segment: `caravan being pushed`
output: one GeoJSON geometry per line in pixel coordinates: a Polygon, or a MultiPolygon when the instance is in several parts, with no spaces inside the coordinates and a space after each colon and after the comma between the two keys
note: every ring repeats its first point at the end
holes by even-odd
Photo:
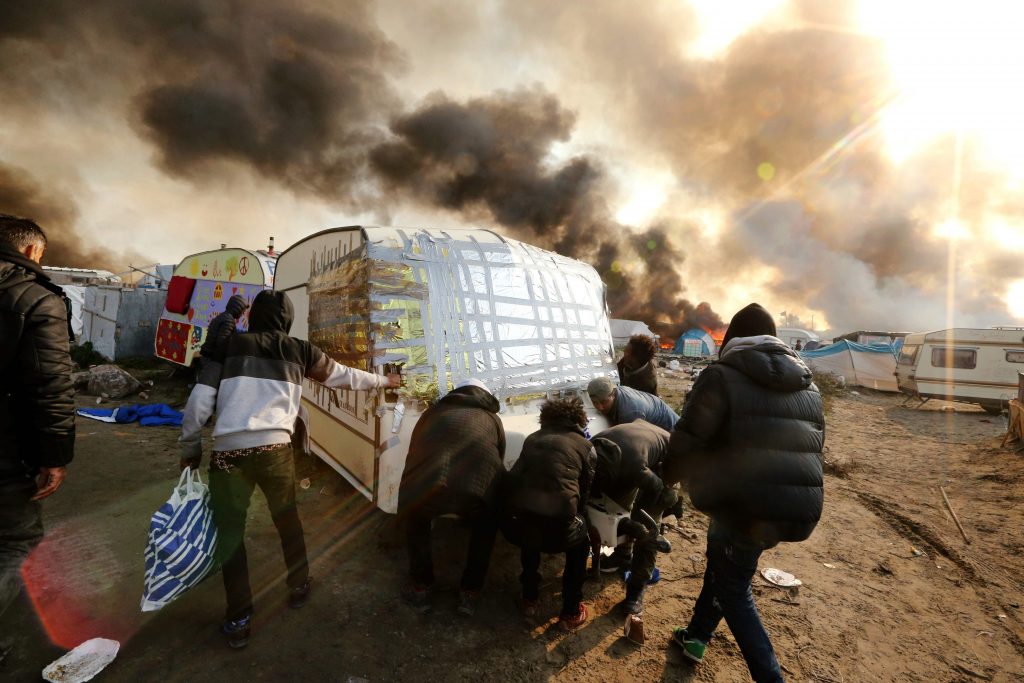
{"type": "Polygon", "coordinates": [[[901,391],[924,401],[932,398],[977,404],[992,414],[998,414],[1010,399],[1016,396],[1018,384],[1018,371],[1024,371],[1024,327],[997,327],[987,329],[959,328],[906,335],[896,369],[897,380],[901,391]]]}
{"type": "MultiPolygon", "coordinates": [[[[338,362],[370,372],[401,372],[402,392],[331,389],[305,378],[297,439],[385,512],[396,513],[399,486],[413,427],[429,402],[447,393],[460,380],[474,378],[485,382],[502,404],[501,420],[506,431],[506,467],[518,458],[525,437],[538,429],[539,404],[548,396],[573,393],[586,397],[586,385],[595,377],[617,377],[603,283],[590,265],[483,230],[432,230],[353,226],[323,231],[298,242],[279,256],[274,289],[286,292],[296,309],[292,335],[309,340],[338,362]]],[[[592,410],[591,434],[603,430],[608,424],[592,410]]]]}

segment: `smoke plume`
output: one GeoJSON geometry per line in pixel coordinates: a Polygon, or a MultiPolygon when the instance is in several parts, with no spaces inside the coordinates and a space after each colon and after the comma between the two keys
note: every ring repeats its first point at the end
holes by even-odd
{"type": "Polygon", "coordinates": [[[109,270],[117,273],[130,261],[140,265],[148,261],[134,252],[128,253],[118,248],[96,248],[85,245],[75,232],[74,227],[79,215],[78,209],[72,200],[54,188],[44,188],[24,170],[0,163],[0,212],[32,219],[43,229],[48,241],[43,263],[47,265],[109,270]]]}
{"type": "MultiPolygon", "coordinates": [[[[675,329],[685,312],[697,308],[681,296],[685,290],[677,268],[684,257],[672,244],[664,229],[652,228],[643,233],[615,221],[602,197],[610,182],[600,162],[583,154],[552,162],[554,145],[570,139],[576,119],[554,96],[538,86],[457,103],[439,92],[432,95],[417,109],[397,117],[390,126],[395,138],[372,149],[369,162],[389,191],[467,215],[496,221],[514,236],[594,264],[606,281],[610,311],[616,316],[668,323],[675,329]]],[[[712,321],[721,322],[707,304],[703,304],[712,321]]]]}

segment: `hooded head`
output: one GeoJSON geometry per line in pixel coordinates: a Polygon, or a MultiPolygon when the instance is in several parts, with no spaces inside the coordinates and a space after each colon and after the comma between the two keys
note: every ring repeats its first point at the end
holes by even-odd
{"type": "Polygon", "coordinates": [[[244,312],[248,307],[247,303],[241,295],[235,294],[227,302],[225,310],[235,318],[236,320],[240,318],[244,312]]]}
{"type": "Polygon", "coordinates": [[[254,298],[249,318],[249,332],[278,332],[289,333],[294,317],[294,311],[292,303],[284,292],[268,290],[264,290],[254,298]]]}
{"type": "Polygon", "coordinates": [[[752,337],[767,335],[776,336],[777,332],[773,318],[767,310],[757,303],[751,303],[735,314],[731,320],[720,347],[720,355],[730,341],[735,338],[752,337]]]}

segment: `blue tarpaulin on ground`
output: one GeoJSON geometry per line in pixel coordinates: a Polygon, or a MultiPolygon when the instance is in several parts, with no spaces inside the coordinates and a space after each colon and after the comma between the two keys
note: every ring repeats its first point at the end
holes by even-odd
{"type": "Polygon", "coordinates": [[[83,408],[76,410],[79,415],[105,422],[128,423],[138,421],[141,426],[181,426],[183,414],[173,409],[168,404],[137,404],[113,409],[83,408]]]}

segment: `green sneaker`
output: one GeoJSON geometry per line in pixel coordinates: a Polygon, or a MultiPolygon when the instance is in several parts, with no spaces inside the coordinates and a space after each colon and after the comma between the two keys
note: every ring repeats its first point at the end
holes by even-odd
{"type": "Polygon", "coordinates": [[[693,638],[689,638],[685,628],[678,627],[672,631],[671,642],[680,647],[684,656],[695,664],[700,664],[704,656],[707,644],[699,640],[693,638]]]}

